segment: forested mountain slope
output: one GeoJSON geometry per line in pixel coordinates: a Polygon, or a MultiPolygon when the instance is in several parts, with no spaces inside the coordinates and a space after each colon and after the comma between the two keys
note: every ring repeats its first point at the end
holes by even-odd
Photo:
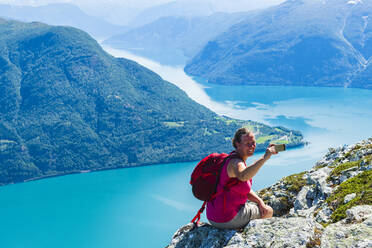
{"type": "Polygon", "coordinates": [[[258,137],[263,137],[257,149],[262,149],[270,141],[286,143],[290,146],[303,144],[301,133],[283,128],[272,128],[256,122],[235,120],[219,116],[189,98],[185,93],[175,86],[161,79],[158,75],[130,60],[114,58],[108,54],[86,33],[77,29],[68,27],[49,26],[41,23],[25,23],[0,19],[0,184],[19,182],[29,179],[75,172],[125,167],[159,163],[196,160],[209,153],[217,151],[228,152],[231,148],[230,139],[237,128],[246,125],[256,132],[258,137]]]}
{"type": "Polygon", "coordinates": [[[189,74],[207,79],[211,83],[234,85],[291,85],[324,86],[372,88],[370,64],[372,52],[372,26],[370,21],[372,14],[372,1],[324,0],[289,0],[282,4],[251,15],[241,22],[233,26],[227,31],[208,43],[185,67],[185,71],[189,74]]]}

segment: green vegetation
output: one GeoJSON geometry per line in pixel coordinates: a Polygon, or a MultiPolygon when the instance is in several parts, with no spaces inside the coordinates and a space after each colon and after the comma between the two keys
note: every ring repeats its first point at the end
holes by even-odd
{"type": "Polygon", "coordinates": [[[290,209],[294,207],[294,205],[292,201],[290,201],[289,196],[283,196],[278,198],[279,201],[283,207],[280,212],[275,213],[276,216],[283,216],[285,214],[289,213],[290,209]]]}
{"type": "MultiPolygon", "coordinates": [[[[162,80],[160,76],[130,60],[114,58],[105,52],[89,35],[75,28],[50,26],[40,23],[25,23],[0,19],[0,141],[0,184],[4,184],[23,181],[27,179],[87,170],[99,170],[160,163],[197,160],[213,152],[228,152],[232,150],[231,142],[225,139],[232,136],[237,129],[243,126],[259,127],[261,136],[280,135],[274,128],[252,121],[245,121],[219,116],[203,106],[193,101],[182,91],[174,85],[162,80]]],[[[287,134],[294,133],[291,139],[291,145],[295,146],[303,144],[301,133],[280,127],[287,134]]],[[[265,149],[264,145],[258,145],[257,150],[265,149]]]]}
{"type": "Polygon", "coordinates": [[[163,122],[163,123],[166,127],[175,128],[182,127],[184,126],[184,122],[163,122]]]}
{"type": "Polygon", "coordinates": [[[271,140],[271,143],[276,144],[289,144],[290,142],[286,139],[281,139],[279,140],[271,140]]]}
{"type": "Polygon", "coordinates": [[[283,181],[287,187],[288,190],[296,194],[302,189],[302,187],[306,185],[306,179],[303,178],[303,176],[306,172],[307,171],[291,175],[284,178],[283,177],[283,181]]]}
{"type": "Polygon", "coordinates": [[[364,172],[340,184],[339,186],[331,196],[326,199],[327,203],[330,207],[334,211],[331,216],[331,220],[333,223],[345,218],[346,216],[346,210],[354,206],[359,205],[372,205],[372,171],[364,171],[364,172]],[[344,199],[345,196],[352,193],[356,193],[356,197],[349,202],[345,204],[344,199]]]}
{"type": "Polygon", "coordinates": [[[233,123],[237,123],[237,120],[224,118],[217,118],[223,121],[228,125],[232,124],[233,123]]]}
{"type": "Polygon", "coordinates": [[[361,166],[360,165],[360,162],[363,160],[358,160],[360,161],[356,161],[350,162],[342,163],[336,166],[332,171],[327,179],[327,181],[331,181],[332,177],[338,176],[341,175],[342,171],[343,171],[350,168],[358,166],[357,167],[361,166]]]}
{"type": "MultiPolygon", "coordinates": [[[[303,176],[306,172],[307,171],[296,174],[295,174],[285,177],[281,180],[284,184],[284,188],[281,189],[286,191],[284,196],[278,197],[277,196],[277,200],[280,202],[280,208],[276,209],[274,213],[274,216],[282,216],[286,214],[290,211],[290,209],[294,207],[293,199],[298,193],[302,188],[302,187],[306,185],[306,179],[303,179],[303,176]]],[[[269,187],[259,191],[258,194],[264,201],[266,204],[270,204],[270,199],[273,193],[273,189],[269,187]]]]}
{"type": "Polygon", "coordinates": [[[281,133],[285,134],[286,132],[283,130],[277,127],[276,126],[275,130],[281,133]]]}
{"type": "Polygon", "coordinates": [[[368,155],[364,157],[363,157],[362,161],[366,163],[367,164],[371,164],[372,158],[372,154],[368,155]]]}
{"type": "Polygon", "coordinates": [[[262,136],[257,139],[256,142],[258,144],[264,143],[268,141],[273,139],[273,138],[277,136],[273,135],[269,135],[267,136],[262,136]]]}

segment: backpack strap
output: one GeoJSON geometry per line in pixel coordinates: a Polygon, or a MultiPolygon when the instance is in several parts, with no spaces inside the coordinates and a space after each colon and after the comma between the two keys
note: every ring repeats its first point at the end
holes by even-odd
{"type": "MultiPolygon", "coordinates": [[[[236,178],[231,178],[225,183],[227,184],[223,185],[223,189],[227,191],[231,188],[239,183],[239,180],[236,178]]],[[[244,163],[246,165],[244,160],[235,152],[237,151],[232,151],[228,156],[224,162],[223,161],[224,165],[226,161],[229,157],[230,160],[236,158],[237,158],[241,159],[244,163]]],[[[223,165],[220,169],[220,173],[218,178],[218,182],[219,182],[220,179],[220,175],[222,170],[223,165]]],[[[217,189],[218,183],[217,183],[215,189],[216,195],[217,193],[217,189]]]]}
{"type": "Polygon", "coordinates": [[[231,153],[223,160],[222,165],[219,169],[217,178],[214,189],[214,193],[209,201],[213,200],[217,195],[217,190],[221,175],[223,167],[225,166],[226,161],[230,158],[231,154],[231,153]]]}
{"type": "Polygon", "coordinates": [[[202,206],[199,210],[196,215],[191,221],[193,224],[194,222],[195,227],[198,227],[199,225],[200,220],[201,216],[201,215],[203,212],[205,208],[207,201],[204,201],[203,205],[202,206]]]}

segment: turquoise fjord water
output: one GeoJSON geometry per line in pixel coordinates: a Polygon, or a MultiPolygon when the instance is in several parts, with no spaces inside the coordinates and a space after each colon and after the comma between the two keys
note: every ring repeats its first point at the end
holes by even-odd
{"type": "MultiPolygon", "coordinates": [[[[181,226],[189,222],[201,205],[201,202],[193,198],[188,182],[190,174],[197,162],[164,164],[150,166],[71,175],[0,187],[0,247],[9,248],[33,247],[80,248],[163,247],[168,244],[174,232],[181,226]]],[[[292,149],[272,157],[253,179],[253,188],[257,190],[270,185],[282,177],[311,168],[326,152],[328,147],[354,143],[358,141],[372,136],[372,91],[356,89],[327,88],[238,86],[233,87],[210,85],[199,79],[194,80],[183,73],[182,68],[163,66],[157,63],[119,51],[108,50],[116,55],[128,57],[150,68],[167,80],[179,86],[192,98],[217,112],[231,117],[261,121],[273,125],[282,125],[302,131],[306,140],[312,142],[308,146],[292,149]]],[[[263,154],[257,154],[253,157],[246,162],[250,163],[263,154]]]]}
{"type": "MultiPolygon", "coordinates": [[[[170,240],[174,232],[181,226],[189,222],[201,205],[201,202],[193,198],[188,181],[196,162],[190,163],[163,164],[150,166],[70,175],[11,185],[0,187],[0,241],[1,247],[14,248],[33,247],[37,248],[50,247],[61,248],[68,247],[72,248],[164,247],[170,240]]],[[[254,178],[254,188],[258,189],[272,183],[277,179],[288,174],[288,171],[302,171],[306,166],[293,164],[285,164],[278,156],[254,178]]]]}

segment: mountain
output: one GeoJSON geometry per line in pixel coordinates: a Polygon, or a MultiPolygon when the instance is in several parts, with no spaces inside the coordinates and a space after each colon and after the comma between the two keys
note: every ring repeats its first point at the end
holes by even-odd
{"type": "Polygon", "coordinates": [[[242,13],[229,14],[225,13],[219,13],[208,16],[200,17],[176,17],[174,16],[162,17],[151,23],[131,30],[125,33],[111,37],[102,43],[115,48],[128,50],[134,53],[151,58],[164,64],[185,64],[187,60],[194,56],[207,42],[233,25],[243,19],[246,14],[242,13]]]}
{"type": "Polygon", "coordinates": [[[371,234],[372,212],[372,137],[353,145],[330,148],[328,153],[309,171],[291,175],[282,179],[270,187],[258,192],[266,203],[273,207],[275,217],[268,219],[259,219],[251,220],[249,224],[241,230],[219,230],[204,222],[197,228],[191,223],[184,226],[177,230],[167,248],[180,247],[186,246],[191,248],[202,247],[208,248],[259,247],[267,248],[276,247],[317,247],[321,248],[336,247],[370,247],[372,243],[371,234]]]}
{"type": "Polygon", "coordinates": [[[169,16],[182,17],[187,17],[206,16],[210,15],[214,13],[212,4],[210,2],[206,1],[189,0],[187,1],[177,0],[166,3],[149,7],[140,12],[129,24],[130,27],[139,27],[153,22],[160,18],[169,16]]]}
{"type": "Polygon", "coordinates": [[[241,0],[228,1],[222,0],[173,0],[166,3],[154,5],[155,6],[148,7],[141,11],[129,24],[132,27],[138,27],[155,21],[160,18],[169,16],[180,17],[186,17],[209,16],[220,12],[227,13],[245,12],[269,7],[283,2],[286,0],[268,0],[264,1],[258,0],[249,0],[251,1],[241,0]]]}
{"type": "Polygon", "coordinates": [[[368,70],[372,52],[372,26],[367,16],[372,16],[372,1],[308,0],[289,0],[284,3],[274,7],[254,13],[243,21],[234,25],[230,29],[209,42],[186,66],[185,70],[188,74],[204,78],[211,83],[234,85],[240,84],[255,85],[289,85],[355,87],[372,89],[367,75],[363,76],[368,70]],[[359,74],[366,79],[359,82],[359,74]]]}
{"type": "Polygon", "coordinates": [[[110,56],[87,33],[72,27],[51,26],[37,22],[25,23],[0,19],[0,120],[0,185],[44,177],[91,170],[109,169],[152,164],[182,161],[193,161],[215,151],[231,151],[230,140],[238,127],[247,126],[256,132],[262,142],[257,145],[257,150],[263,150],[269,141],[296,146],[303,144],[302,135],[298,132],[279,127],[274,128],[251,121],[242,121],[220,116],[190,99],[185,93],[175,86],[163,80],[156,74],[132,61],[110,56]]]}
{"type": "Polygon", "coordinates": [[[367,89],[372,89],[372,82],[371,78],[372,72],[372,61],[370,58],[368,62],[364,67],[363,67],[361,71],[353,76],[350,84],[349,87],[355,87],[367,89]]]}
{"type": "Polygon", "coordinates": [[[98,39],[103,39],[118,33],[123,32],[128,29],[127,27],[111,24],[104,20],[88,15],[78,7],[72,4],[62,3],[52,4],[41,6],[21,6],[0,4],[0,17],[28,22],[35,21],[46,23],[52,25],[60,25],[76,27],[83,30],[98,39]]]}

